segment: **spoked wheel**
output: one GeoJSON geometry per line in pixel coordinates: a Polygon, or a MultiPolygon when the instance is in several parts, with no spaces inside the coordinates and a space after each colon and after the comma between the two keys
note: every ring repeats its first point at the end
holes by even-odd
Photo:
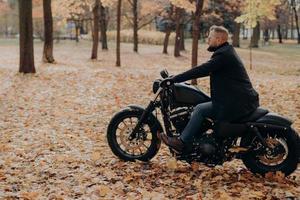
{"type": "Polygon", "coordinates": [[[243,138],[241,142],[241,146],[246,147],[250,147],[252,150],[245,154],[242,159],[247,168],[251,170],[253,173],[257,173],[263,175],[269,172],[281,171],[287,176],[296,170],[298,162],[299,153],[298,148],[298,137],[296,132],[291,129],[283,132],[267,132],[261,133],[267,144],[268,148],[264,147],[256,136],[252,136],[251,138],[243,138]]]}
{"type": "Polygon", "coordinates": [[[132,161],[136,160],[147,161],[154,157],[157,153],[160,146],[160,142],[157,137],[157,131],[151,122],[147,121],[143,124],[137,133],[133,138],[129,138],[138,121],[142,113],[140,111],[125,109],[114,116],[110,123],[108,127],[107,133],[107,137],[108,143],[113,153],[121,159],[127,161],[132,161]]]}

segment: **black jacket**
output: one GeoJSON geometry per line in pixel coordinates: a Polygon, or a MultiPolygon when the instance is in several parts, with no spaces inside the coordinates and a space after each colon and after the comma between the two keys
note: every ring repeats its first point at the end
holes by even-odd
{"type": "Polygon", "coordinates": [[[233,47],[226,42],[215,50],[209,61],[178,75],[173,77],[174,82],[182,82],[193,79],[208,76],[210,76],[210,86],[212,103],[217,120],[230,121],[234,121],[255,111],[259,104],[259,99],[258,94],[253,88],[248,75],[242,62],[233,47]]]}

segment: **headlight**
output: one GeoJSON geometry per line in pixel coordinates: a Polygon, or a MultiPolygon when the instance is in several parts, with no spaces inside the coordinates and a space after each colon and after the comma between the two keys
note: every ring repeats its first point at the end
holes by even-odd
{"type": "Polygon", "coordinates": [[[159,90],[161,80],[159,79],[158,79],[154,81],[152,89],[154,94],[158,91],[158,88],[159,90]]]}

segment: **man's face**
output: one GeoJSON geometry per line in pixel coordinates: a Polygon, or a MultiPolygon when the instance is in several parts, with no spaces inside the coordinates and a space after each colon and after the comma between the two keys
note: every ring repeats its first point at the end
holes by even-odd
{"type": "Polygon", "coordinates": [[[216,32],[212,31],[211,30],[208,37],[208,41],[207,42],[210,47],[217,47],[219,46],[221,42],[220,37],[218,37],[218,34],[216,32]]]}

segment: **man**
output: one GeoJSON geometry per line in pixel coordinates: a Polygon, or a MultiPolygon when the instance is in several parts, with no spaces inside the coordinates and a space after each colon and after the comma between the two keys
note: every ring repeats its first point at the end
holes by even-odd
{"type": "Polygon", "coordinates": [[[209,118],[221,121],[235,121],[254,112],[259,105],[258,93],[253,88],[247,73],[243,64],[233,47],[228,42],[228,30],[221,26],[211,26],[208,38],[208,51],[214,52],[209,61],[178,75],[173,77],[171,81],[177,83],[201,77],[210,76],[210,82],[211,102],[203,103],[196,106],[193,112],[190,120],[179,138],[175,137],[168,137],[166,134],[160,133],[159,137],[169,146],[178,151],[182,151],[186,145],[192,140],[194,135],[199,134],[198,132],[204,119],[209,118]]]}

